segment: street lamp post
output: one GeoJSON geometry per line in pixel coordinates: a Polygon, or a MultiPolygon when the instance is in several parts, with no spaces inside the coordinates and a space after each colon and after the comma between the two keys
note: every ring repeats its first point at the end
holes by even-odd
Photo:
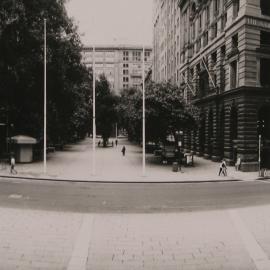
{"type": "Polygon", "coordinates": [[[92,53],[93,66],[92,71],[93,69],[93,142],[92,146],[93,148],[92,165],[92,175],[96,175],[96,102],[95,97],[96,99],[95,86],[95,47],[93,44],[93,55],[92,53]]]}
{"type": "Polygon", "coordinates": [[[46,19],[44,19],[44,134],[43,139],[44,137],[43,154],[43,170],[45,175],[47,172],[47,155],[46,151],[47,147],[47,109],[47,80],[46,61],[47,53],[46,34],[46,19]]]}
{"type": "Polygon", "coordinates": [[[143,60],[142,69],[142,83],[143,101],[143,125],[142,129],[143,145],[143,151],[142,168],[142,173],[144,177],[145,175],[145,48],[143,44],[143,57],[142,55],[143,60]]]}
{"type": "Polygon", "coordinates": [[[258,141],[259,145],[258,150],[259,150],[258,157],[259,173],[259,177],[262,176],[261,173],[261,133],[259,136],[259,143],[258,141]]]}

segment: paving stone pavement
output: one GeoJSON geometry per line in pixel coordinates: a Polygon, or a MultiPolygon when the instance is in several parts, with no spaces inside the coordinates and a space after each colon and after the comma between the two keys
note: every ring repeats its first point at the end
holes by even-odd
{"type": "MultiPolygon", "coordinates": [[[[62,212],[0,208],[0,269],[8,270],[19,269],[27,270],[38,269],[43,270],[47,269],[104,270],[133,270],[153,269],[190,270],[243,270],[268,270],[252,260],[254,254],[248,249],[227,210],[179,213],[141,214],[82,214],[62,212]]],[[[270,223],[270,205],[233,210],[243,222],[252,237],[268,260],[270,259],[270,223]]]]}
{"type": "MultiPolygon", "coordinates": [[[[37,177],[59,179],[93,181],[97,180],[108,181],[140,181],[144,182],[147,181],[151,182],[156,181],[175,181],[179,182],[184,181],[231,180],[235,179],[246,180],[255,180],[258,176],[257,172],[250,173],[236,172],[234,167],[228,167],[228,177],[218,176],[219,164],[199,157],[194,157],[195,167],[183,167],[183,173],[179,172],[172,172],[172,165],[162,165],[159,157],[156,157],[152,154],[148,154],[146,158],[146,176],[142,178],[142,149],[136,145],[130,143],[123,139],[119,139],[119,143],[118,147],[111,147],[107,148],[97,147],[96,152],[96,176],[92,175],[92,140],[88,138],[83,141],[74,145],[67,145],[64,151],[57,151],[48,155],[47,168],[47,174],[43,175],[43,162],[38,162],[27,164],[17,164],[16,168],[18,172],[18,176],[39,178],[37,177]],[[121,150],[122,145],[126,145],[127,150],[125,158],[121,155],[121,150]]],[[[0,169],[0,175],[6,175],[10,176],[9,167],[0,169]]]]}
{"type": "Polygon", "coordinates": [[[267,204],[267,206],[261,206],[260,208],[254,207],[253,208],[241,209],[240,214],[240,215],[243,220],[247,225],[249,230],[254,236],[259,244],[267,254],[270,259],[270,208],[267,204]]]}
{"type": "Polygon", "coordinates": [[[80,227],[82,216],[78,214],[68,213],[63,213],[44,211],[19,210],[6,208],[0,208],[0,269],[7,270],[20,269],[24,270],[35,269],[65,269],[71,256],[73,249],[73,245],[76,234],[80,227]]]}

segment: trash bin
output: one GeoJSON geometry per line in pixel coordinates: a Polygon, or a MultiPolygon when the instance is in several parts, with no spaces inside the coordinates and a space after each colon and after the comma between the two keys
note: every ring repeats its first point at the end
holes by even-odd
{"type": "Polygon", "coordinates": [[[186,158],[185,162],[187,166],[193,166],[193,155],[189,153],[186,153],[185,156],[185,160],[186,158]]]}
{"type": "Polygon", "coordinates": [[[16,162],[21,163],[31,163],[33,160],[33,145],[37,143],[37,140],[34,138],[27,136],[22,135],[18,135],[11,138],[11,141],[14,145],[15,154],[15,158],[16,162]]]}
{"type": "Polygon", "coordinates": [[[178,172],[178,163],[177,162],[173,162],[172,167],[172,171],[174,172],[178,172]]]}

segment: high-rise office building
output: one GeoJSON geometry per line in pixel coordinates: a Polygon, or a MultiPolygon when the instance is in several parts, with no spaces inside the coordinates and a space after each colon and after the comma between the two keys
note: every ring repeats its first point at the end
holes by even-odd
{"type": "Polygon", "coordinates": [[[154,24],[153,79],[156,81],[169,80],[181,86],[187,100],[201,108],[201,121],[198,129],[192,132],[186,132],[184,142],[185,151],[191,151],[215,161],[225,158],[231,165],[241,161],[240,169],[244,171],[254,170],[258,168],[259,152],[259,135],[261,135],[263,150],[268,159],[263,165],[270,168],[270,75],[269,71],[270,63],[270,0],[154,0],[155,11],[154,24]]]}
{"type": "MultiPolygon", "coordinates": [[[[143,53],[143,46],[96,46],[94,52],[95,50],[95,65],[96,75],[104,74],[109,82],[112,89],[115,93],[119,93],[121,89],[126,89],[132,87],[141,87],[142,83],[143,53]]],[[[82,52],[83,56],[83,61],[87,67],[92,68],[93,62],[93,47],[85,47],[82,52]]],[[[145,47],[145,52],[144,56],[145,64],[145,76],[151,68],[152,64],[152,47],[145,47]]]]}

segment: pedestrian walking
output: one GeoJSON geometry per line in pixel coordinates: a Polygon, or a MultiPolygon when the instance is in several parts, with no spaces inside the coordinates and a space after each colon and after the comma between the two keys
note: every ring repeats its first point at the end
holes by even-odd
{"type": "Polygon", "coordinates": [[[219,171],[219,175],[218,173],[219,177],[221,173],[225,176],[227,176],[227,168],[225,160],[223,159],[220,164],[219,171]]]}
{"type": "Polygon", "coordinates": [[[118,144],[118,140],[116,138],[115,142],[116,148],[118,144]]]}
{"type": "Polygon", "coordinates": [[[13,174],[17,174],[17,171],[15,169],[15,158],[12,154],[11,156],[10,163],[10,173],[13,174]]]}
{"type": "Polygon", "coordinates": [[[123,146],[121,151],[123,156],[125,156],[126,148],[127,147],[123,146]]]}
{"type": "Polygon", "coordinates": [[[176,161],[178,164],[178,171],[183,172],[182,169],[182,160],[184,156],[182,152],[181,153],[180,149],[176,148],[175,151],[175,157],[176,161]]]}

